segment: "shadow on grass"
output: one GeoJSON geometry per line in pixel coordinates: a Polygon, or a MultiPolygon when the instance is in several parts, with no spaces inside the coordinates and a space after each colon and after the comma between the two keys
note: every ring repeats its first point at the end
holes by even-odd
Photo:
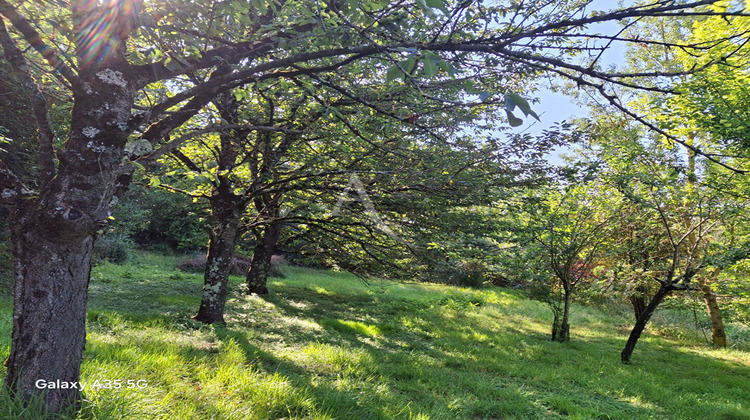
{"type": "MultiPolygon", "coordinates": [[[[294,388],[309,395],[314,408],[335,418],[406,418],[421,413],[433,418],[522,418],[547,417],[622,418],[748,418],[749,366],[701,356],[654,337],[646,337],[639,343],[632,365],[624,366],[619,363],[619,352],[626,339],[604,329],[574,335],[572,343],[555,343],[548,341],[547,325],[513,313],[512,309],[495,312],[459,302],[452,307],[434,299],[394,300],[374,294],[342,294],[331,288],[294,287],[280,287],[272,295],[250,301],[235,293],[228,309],[230,325],[209,328],[223,346],[236,344],[243,354],[242,364],[265,373],[282,375],[294,388]],[[304,352],[308,359],[289,353],[304,352]]],[[[204,331],[208,329],[188,320],[199,303],[201,279],[177,274],[92,285],[92,329],[107,331],[120,325],[119,316],[129,328],[163,327],[178,332],[204,331]]],[[[167,343],[161,337],[141,337],[137,351],[157,354],[169,346],[172,367],[221,357],[221,344],[167,343]]],[[[108,342],[92,345],[88,354],[95,361],[98,354],[116,354],[120,363],[138,363],[141,358],[124,344],[108,342]]],[[[220,410],[213,401],[201,401],[205,415],[220,410]]],[[[292,408],[300,416],[310,415],[309,406],[292,408]]],[[[155,362],[149,369],[161,372],[165,365],[155,362]]],[[[174,371],[163,375],[181,375],[174,371]]]]}
{"type": "MultiPolygon", "coordinates": [[[[547,412],[563,415],[581,414],[591,416],[601,415],[617,417],[649,417],[657,413],[668,413],[659,404],[662,393],[653,396],[652,402],[640,403],[639,390],[659,366],[649,365],[647,369],[633,373],[634,368],[620,365],[618,359],[619,349],[622,343],[619,339],[576,341],[564,344],[550,342],[547,334],[534,330],[509,327],[478,326],[471,315],[477,308],[466,308],[466,313],[447,311],[433,307],[382,307],[388,303],[369,297],[344,298],[306,290],[285,290],[264,299],[281,311],[286,318],[306,317],[323,326],[326,335],[309,333],[305,336],[294,336],[288,341],[299,342],[317,339],[327,343],[367,351],[377,367],[380,381],[394,394],[422,395],[422,406],[428,411],[468,417],[522,417],[547,412]],[[352,322],[378,326],[397,313],[400,323],[379,329],[381,334],[369,334],[361,329],[350,327],[352,322]],[[610,378],[611,386],[602,383],[604,370],[609,371],[603,378],[610,378]]],[[[706,372],[702,370],[692,372],[687,381],[704,382],[697,376],[706,372]]],[[[706,369],[727,368],[721,362],[709,361],[706,369]]],[[[694,356],[688,364],[708,362],[705,358],[694,356]]],[[[717,401],[714,405],[717,410],[727,404],[717,401]]],[[[304,375],[304,368],[298,367],[297,375],[304,375]]]]}

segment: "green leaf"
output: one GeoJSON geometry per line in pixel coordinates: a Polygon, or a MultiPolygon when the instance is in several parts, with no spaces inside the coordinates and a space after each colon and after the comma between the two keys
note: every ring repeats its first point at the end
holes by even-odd
{"type": "Polygon", "coordinates": [[[178,71],[182,69],[183,67],[180,63],[172,58],[167,58],[169,59],[165,60],[164,65],[168,70],[173,71],[178,71]]]}
{"type": "Polygon", "coordinates": [[[480,92],[478,95],[480,100],[483,102],[487,100],[488,98],[492,96],[492,93],[488,92],[480,92]]]}
{"type": "Polygon", "coordinates": [[[398,66],[398,65],[395,64],[389,68],[386,75],[386,83],[389,83],[398,78],[403,76],[403,72],[401,70],[398,66]]]}
{"type": "Polygon", "coordinates": [[[153,187],[155,188],[160,186],[161,185],[161,181],[159,177],[157,176],[151,176],[149,182],[149,187],[153,187]]]}
{"type": "Polygon", "coordinates": [[[482,92],[475,88],[474,85],[474,81],[470,79],[467,79],[464,83],[464,90],[465,90],[467,94],[478,94],[482,93],[482,92]]]}
{"type": "Polygon", "coordinates": [[[431,9],[427,4],[426,0],[416,0],[416,5],[425,12],[425,14],[431,17],[434,16],[434,12],[431,9]]]}
{"type": "Polygon", "coordinates": [[[423,64],[423,66],[426,77],[431,78],[437,74],[439,70],[439,68],[430,58],[422,60],[423,64]]]}
{"type": "Polygon", "coordinates": [[[531,116],[538,120],[540,120],[537,114],[532,110],[528,101],[516,93],[511,92],[505,95],[505,106],[507,111],[512,112],[517,106],[523,112],[525,116],[531,116]]]}
{"type": "Polygon", "coordinates": [[[446,61],[442,59],[439,59],[436,63],[439,67],[443,69],[448,75],[453,76],[455,75],[457,71],[451,64],[446,61]]]}
{"type": "Polygon", "coordinates": [[[449,14],[448,10],[446,7],[446,1],[444,0],[425,0],[425,4],[430,7],[438,9],[442,11],[445,15],[449,14]]]}
{"type": "Polygon", "coordinates": [[[265,0],[253,0],[252,2],[256,9],[260,14],[264,14],[267,12],[268,8],[266,4],[265,0]]]}
{"type": "Polygon", "coordinates": [[[523,120],[515,116],[511,111],[507,110],[506,109],[506,114],[510,125],[513,127],[517,127],[523,124],[523,120]]]}
{"type": "Polygon", "coordinates": [[[411,73],[414,69],[415,68],[417,63],[417,59],[416,56],[412,56],[407,59],[403,61],[400,63],[403,68],[407,73],[411,73]]]}

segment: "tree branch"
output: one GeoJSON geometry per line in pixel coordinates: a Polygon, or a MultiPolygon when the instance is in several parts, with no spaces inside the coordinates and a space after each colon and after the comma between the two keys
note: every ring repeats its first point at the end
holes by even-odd
{"type": "Polygon", "coordinates": [[[15,73],[20,77],[29,96],[37,124],[38,132],[40,175],[43,187],[47,185],[55,175],[54,134],[45,97],[28,71],[28,67],[22,53],[8,33],[4,22],[0,18],[0,43],[7,59],[13,67],[15,73]]]}
{"type": "Polygon", "coordinates": [[[61,60],[61,54],[43,41],[40,35],[26,18],[18,14],[14,6],[9,3],[5,0],[0,0],[0,14],[9,20],[18,31],[23,35],[25,40],[51,65],[54,71],[58,72],[75,88],[81,87],[81,82],[76,73],[61,60]]]}

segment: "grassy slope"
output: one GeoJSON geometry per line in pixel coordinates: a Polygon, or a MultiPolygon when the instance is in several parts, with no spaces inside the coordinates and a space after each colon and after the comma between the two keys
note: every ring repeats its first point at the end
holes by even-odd
{"type": "MultiPolygon", "coordinates": [[[[89,389],[81,418],[160,419],[230,419],[305,418],[365,419],[376,418],[452,419],[473,418],[617,418],[750,419],[750,354],[735,350],[714,351],[697,344],[646,334],[638,345],[632,365],[622,365],[618,358],[631,320],[607,316],[593,309],[575,308],[571,343],[563,344],[548,342],[549,311],[542,305],[498,289],[480,291],[442,286],[379,282],[368,285],[346,274],[290,268],[287,280],[271,282],[272,295],[262,298],[233,293],[228,304],[227,326],[202,326],[189,319],[199,304],[200,276],[174,272],[169,260],[145,255],[138,265],[95,267],[92,274],[88,342],[82,373],[83,381],[118,379],[147,379],[148,388],[128,390],[89,389]]],[[[0,297],[0,358],[8,354],[10,333],[10,300],[0,297]]],[[[34,418],[33,414],[20,415],[0,396],[0,418],[34,418]]],[[[239,290],[240,279],[233,279],[232,290],[239,290]]]]}

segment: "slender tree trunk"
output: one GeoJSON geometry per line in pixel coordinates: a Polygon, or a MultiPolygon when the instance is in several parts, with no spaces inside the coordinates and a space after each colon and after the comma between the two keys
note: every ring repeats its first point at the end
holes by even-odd
{"type": "MultiPolygon", "coordinates": [[[[711,287],[711,283],[717,278],[721,271],[719,268],[715,268],[708,277],[700,276],[696,279],[704,299],[711,322],[712,334],[712,342],[714,346],[721,347],[726,347],[726,336],[721,312],[714,292],[711,287]]],[[[694,184],[695,172],[695,153],[688,152],[689,174],[688,181],[689,184],[694,184]]],[[[689,145],[693,144],[695,133],[692,132],[688,134],[689,145]]]]}
{"type": "Polygon", "coordinates": [[[267,279],[271,270],[271,260],[276,248],[281,230],[281,225],[277,223],[270,223],[266,228],[263,234],[259,237],[255,247],[250,267],[247,274],[246,281],[248,289],[248,294],[268,294],[267,279]]]}
{"type": "Polygon", "coordinates": [[[570,331],[569,318],[571,298],[571,294],[570,290],[566,290],[564,295],[564,299],[563,310],[562,318],[560,324],[560,330],[557,339],[558,342],[566,342],[570,340],[570,336],[569,331],[570,331]]]}
{"type": "Polygon", "coordinates": [[[641,315],[637,320],[631,332],[625,347],[621,353],[621,359],[623,363],[629,363],[633,351],[637,342],[645,328],[648,322],[658,306],[671,291],[672,289],[662,284],[641,315]]]}
{"type": "MultiPolygon", "coordinates": [[[[711,281],[707,278],[700,276],[697,281],[704,299],[711,322],[712,336],[712,342],[715,347],[726,347],[726,335],[724,327],[723,319],[720,308],[716,299],[716,295],[711,287],[711,281]]],[[[715,269],[710,275],[711,280],[717,278],[720,271],[719,269],[715,269]]]]}
{"type": "Polygon", "coordinates": [[[560,316],[559,311],[554,308],[553,309],[553,323],[551,335],[551,340],[554,341],[558,341],[558,337],[561,331],[560,318],[560,316]]]}

